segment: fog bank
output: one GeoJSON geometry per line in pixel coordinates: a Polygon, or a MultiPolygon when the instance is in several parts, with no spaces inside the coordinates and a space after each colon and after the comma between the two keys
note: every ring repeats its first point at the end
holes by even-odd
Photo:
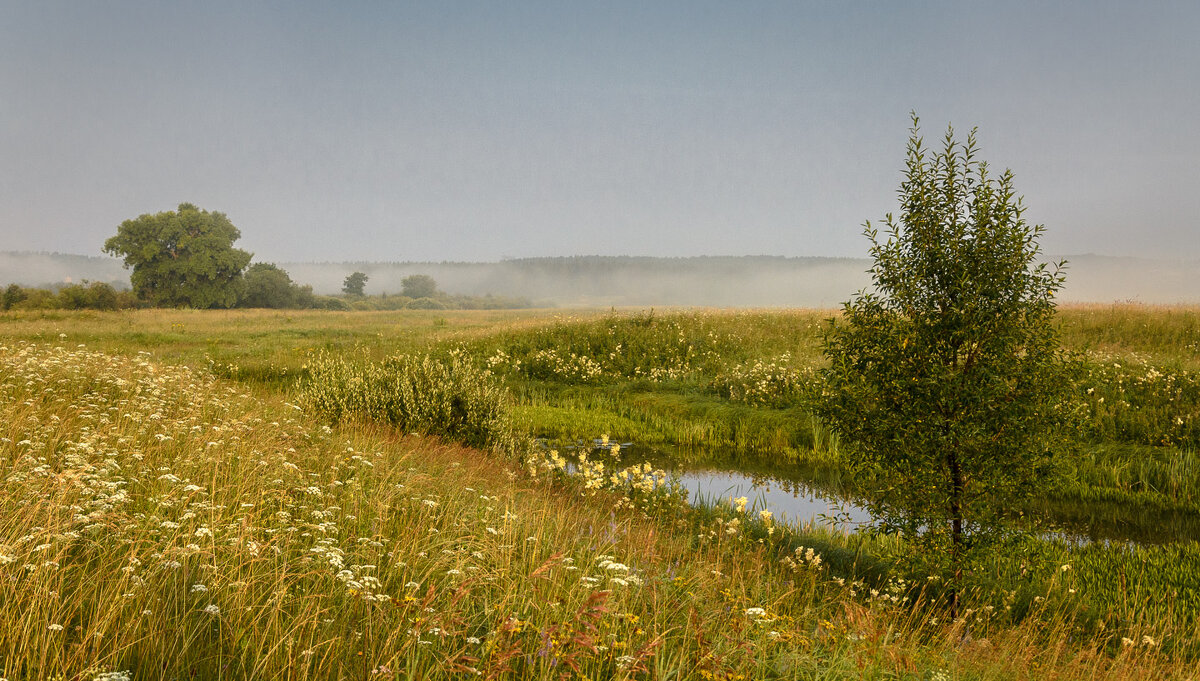
{"type": "MultiPolygon", "coordinates": [[[[581,256],[506,260],[488,263],[279,263],[297,283],[311,285],[318,294],[339,294],[345,277],[356,270],[368,274],[366,293],[399,293],[403,277],[422,273],[433,277],[441,290],[456,294],[525,297],[548,306],[642,306],[665,305],[733,307],[835,307],[869,284],[869,260],[844,258],[791,258],[767,256],[670,258],[581,256]]],[[[1067,282],[1060,301],[1097,303],[1134,302],[1153,304],[1200,303],[1200,261],[1165,260],[1082,255],[1068,257],[1067,282]]],[[[128,286],[128,273],[115,258],[57,254],[0,252],[0,286],[15,282],[29,287],[90,280],[128,286]]]]}

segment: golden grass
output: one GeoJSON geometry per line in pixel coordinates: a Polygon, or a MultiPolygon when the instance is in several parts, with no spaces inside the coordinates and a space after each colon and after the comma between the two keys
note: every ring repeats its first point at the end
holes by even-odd
{"type": "Polygon", "coordinates": [[[529,478],[512,463],[487,454],[362,423],[327,429],[279,398],[251,397],[243,387],[182,367],[74,348],[5,340],[0,349],[0,678],[50,678],[659,678],[1186,678],[1193,668],[1140,642],[1112,653],[1104,639],[1073,641],[1071,624],[1048,613],[1012,627],[977,624],[968,642],[961,624],[932,623],[928,610],[834,579],[818,562],[779,558],[776,544],[754,540],[731,511],[697,533],[693,513],[668,499],[583,489],[553,477],[529,478]]]}

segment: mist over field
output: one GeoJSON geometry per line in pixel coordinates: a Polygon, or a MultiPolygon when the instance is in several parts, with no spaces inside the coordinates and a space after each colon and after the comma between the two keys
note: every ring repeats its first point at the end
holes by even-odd
{"type": "MultiPolygon", "coordinates": [[[[581,256],[517,259],[486,263],[412,263],[362,262],[340,263],[280,263],[296,283],[311,285],[317,294],[340,294],[344,278],[353,271],[368,273],[367,294],[399,293],[403,277],[424,273],[435,278],[441,290],[454,294],[523,297],[547,306],[637,306],[670,305],[732,307],[835,307],[869,283],[867,258],[797,258],[762,256],[726,256],[677,258],[581,256]]],[[[1080,255],[1070,256],[1062,302],[1132,302],[1163,304],[1200,302],[1200,261],[1193,261],[1080,255]]],[[[57,254],[0,252],[0,285],[44,286],[90,280],[128,287],[128,271],[114,258],[57,254]]]]}

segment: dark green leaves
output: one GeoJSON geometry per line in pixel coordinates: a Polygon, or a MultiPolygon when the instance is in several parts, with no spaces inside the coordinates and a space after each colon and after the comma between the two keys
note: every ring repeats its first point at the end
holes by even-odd
{"type": "Polygon", "coordinates": [[[885,529],[901,531],[916,539],[914,546],[939,551],[958,572],[972,549],[1001,536],[1013,526],[1015,512],[1025,500],[1052,485],[1058,457],[1070,440],[1061,436],[1075,421],[1069,374],[1053,324],[1054,296],[1064,282],[1060,267],[1037,263],[1042,227],[1026,224],[1010,171],[993,178],[978,157],[974,130],[961,145],[949,130],[939,153],[926,152],[914,116],[898,217],[888,214],[881,231],[868,222],[864,230],[871,243],[873,289],[846,303],[841,320],[831,325],[824,350],[831,364],[824,374],[827,390],[817,411],[852,444],[851,464],[883,481],[875,497],[876,515],[885,518],[885,529]]]}
{"type": "Polygon", "coordinates": [[[174,211],[146,214],[120,224],[117,235],[105,241],[104,252],[124,258],[125,266],[132,269],[131,280],[135,293],[143,300],[154,306],[207,308],[230,307],[238,302],[242,274],[252,255],[231,246],[241,234],[223,213],[204,211],[191,204],[183,203],[174,211]]]}

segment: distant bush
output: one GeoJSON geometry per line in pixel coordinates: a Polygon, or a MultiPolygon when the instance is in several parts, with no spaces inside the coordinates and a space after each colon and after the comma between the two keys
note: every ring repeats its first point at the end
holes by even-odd
{"type": "Polygon", "coordinates": [[[83,309],[114,310],[118,309],[118,296],[116,291],[111,285],[100,282],[95,282],[87,285],[74,284],[63,287],[58,294],[58,298],[63,309],[83,309]]]}
{"type": "Polygon", "coordinates": [[[338,311],[349,311],[352,309],[349,303],[342,298],[334,296],[314,296],[311,307],[315,309],[338,311]]]}
{"type": "Polygon", "coordinates": [[[522,297],[516,297],[498,296],[490,294],[483,296],[463,296],[440,293],[437,299],[446,304],[446,309],[481,310],[512,309],[525,309],[534,307],[534,303],[530,299],[522,297]]]}
{"type": "Polygon", "coordinates": [[[239,307],[280,309],[289,308],[306,308],[313,307],[314,299],[311,286],[299,286],[294,283],[286,271],[271,263],[255,263],[249,267],[243,276],[242,294],[238,302],[239,307]]]}
{"type": "Polygon", "coordinates": [[[119,291],[110,284],[102,282],[85,282],[78,284],[68,284],[57,289],[23,287],[14,283],[7,286],[0,298],[0,310],[37,310],[54,309],[77,310],[81,309],[102,310],[129,309],[139,307],[139,302],[131,290],[119,291]]]}
{"type": "Polygon", "coordinates": [[[363,417],[392,424],[403,431],[437,435],[472,446],[518,454],[520,439],[515,433],[510,414],[510,399],[506,390],[486,372],[479,370],[460,354],[453,353],[444,359],[399,355],[377,362],[322,355],[307,366],[308,378],[300,389],[300,400],[305,407],[334,422],[349,418],[363,417]]]}
{"type": "Polygon", "coordinates": [[[448,309],[446,304],[436,299],[429,297],[421,297],[413,300],[406,305],[406,309],[419,310],[443,310],[448,309]]]}
{"type": "Polygon", "coordinates": [[[386,294],[363,296],[348,296],[341,298],[349,304],[349,309],[358,310],[389,311],[408,309],[429,310],[478,310],[523,309],[535,306],[529,299],[521,297],[508,297],[491,295],[479,296],[454,295],[438,291],[434,296],[414,298],[403,294],[386,294]]]}
{"type": "Polygon", "coordinates": [[[406,277],[402,280],[402,295],[415,299],[435,297],[438,294],[436,282],[432,276],[421,274],[417,274],[406,277]]]}
{"type": "Polygon", "coordinates": [[[411,298],[401,295],[396,295],[380,294],[382,295],[361,297],[348,299],[351,309],[355,310],[378,311],[391,311],[407,309],[408,304],[413,300],[411,298]]]}
{"type": "Polygon", "coordinates": [[[0,307],[6,311],[12,308],[19,303],[23,302],[29,295],[24,288],[14,283],[6,287],[0,299],[0,307]]]}

